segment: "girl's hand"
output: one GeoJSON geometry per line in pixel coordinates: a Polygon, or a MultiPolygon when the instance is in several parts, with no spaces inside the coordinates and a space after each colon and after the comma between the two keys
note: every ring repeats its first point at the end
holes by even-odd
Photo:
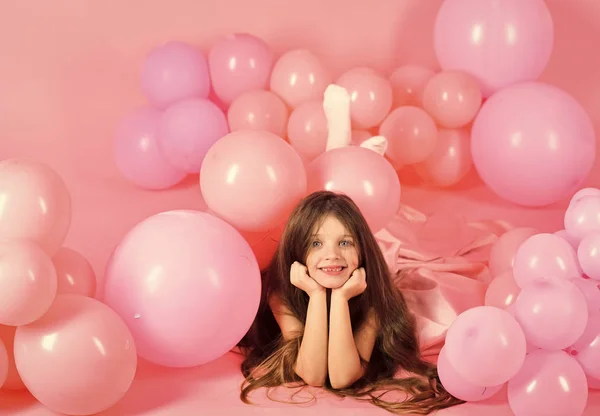
{"type": "Polygon", "coordinates": [[[291,267],[290,276],[290,282],[296,287],[304,291],[310,296],[325,290],[322,286],[317,283],[313,278],[308,275],[308,271],[307,267],[298,262],[294,262],[291,267]]]}
{"type": "Polygon", "coordinates": [[[358,268],[352,273],[351,277],[347,280],[345,284],[339,288],[333,290],[332,295],[339,296],[343,297],[345,300],[349,300],[352,298],[361,294],[365,291],[367,287],[366,278],[366,274],[364,268],[358,268]]]}

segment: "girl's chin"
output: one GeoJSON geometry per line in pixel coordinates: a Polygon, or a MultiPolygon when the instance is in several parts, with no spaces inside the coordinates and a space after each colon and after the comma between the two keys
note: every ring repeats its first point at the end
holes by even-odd
{"type": "Polygon", "coordinates": [[[324,275],[320,273],[320,274],[315,280],[323,287],[327,289],[337,289],[344,285],[347,280],[347,276],[345,274],[338,276],[330,276],[324,275]]]}

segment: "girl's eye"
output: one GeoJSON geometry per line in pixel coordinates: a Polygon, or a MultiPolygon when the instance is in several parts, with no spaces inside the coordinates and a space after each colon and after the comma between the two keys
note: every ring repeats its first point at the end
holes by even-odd
{"type": "Polygon", "coordinates": [[[320,242],[318,241],[313,241],[312,246],[313,247],[318,247],[320,244],[320,242]]]}
{"type": "Polygon", "coordinates": [[[342,240],[340,244],[345,247],[347,247],[352,246],[352,242],[347,240],[342,240]]]}

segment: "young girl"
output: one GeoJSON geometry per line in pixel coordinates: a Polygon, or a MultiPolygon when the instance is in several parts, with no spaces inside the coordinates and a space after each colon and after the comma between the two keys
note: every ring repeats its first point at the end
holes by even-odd
{"type": "Polygon", "coordinates": [[[246,379],[240,396],[246,404],[251,391],[264,387],[275,387],[296,382],[306,385],[322,387],[338,395],[369,399],[374,404],[395,413],[428,414],[435,410],[463,403],[446,392],[440,382],[435,367],[422,359],[416,333],[415,322],[400,291],[392,282],[388,267],[374,236],[357,206],[346,196],[322,190],[307,196],[295,209],[288,220],[272,263],[263,275],[263,291],[260,305],[255,321],[240,345],[245,356],[241,369],[246,379]],[[386,400],[381,394],[389,391],[406,392],[409,397],[403,401],[386,400]],[[412,373],[410,377],[394,378],[398,371],[412,373]]]}

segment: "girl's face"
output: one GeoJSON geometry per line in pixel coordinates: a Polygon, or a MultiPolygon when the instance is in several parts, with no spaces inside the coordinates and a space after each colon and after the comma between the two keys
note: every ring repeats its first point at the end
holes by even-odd
{"type": "Polygon", "coordinates": [[[308,270],[308,274],[322,286],[331,289],[339,288],[349,279],[351,275],[358,267],[359,252],[355,239],[339,220],[335,217],[330,215],[326,217],[321,226],[314,234],[311,239],[307,255],[306,266],[308,270]]]}

